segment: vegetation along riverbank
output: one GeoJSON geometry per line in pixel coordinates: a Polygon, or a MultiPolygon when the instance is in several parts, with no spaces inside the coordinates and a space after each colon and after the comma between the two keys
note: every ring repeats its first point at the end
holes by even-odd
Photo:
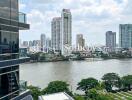
{"type": "Polygon", "coordinates": [[[68,83],[61,81],[56,81],[50,82],[46,88],[42,89],[41,89],[38,87],[33,86],[29,86],[26,88],[30,89],[34,98],[34,100],[37,100],[38,96],[41,95],[49,94],[54,93],[61,92],[65,92],[72,96],[75,100],[132,100],[132,75],[128,75],[121,77],[118,74],[114,73],[108,73],[104,75],[103,74],[102,81],[98,81],[97,79],[91,77],[84,79],[83,79],[79,82],[78,82],[76,91],[77,90],[83,91],[83,94],[77,94],[72,92],[69,88],[70,85],[68,83]]]}

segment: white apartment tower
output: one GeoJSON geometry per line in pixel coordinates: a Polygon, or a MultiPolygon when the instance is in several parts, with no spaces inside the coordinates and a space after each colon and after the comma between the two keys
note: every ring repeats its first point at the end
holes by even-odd
{"type": "Polygon", "coordinates": [[[61,51],[62,55],[66,56],[70,55],[72,48],[72,16],[70,10],[71,9],[63,9],[61,15],[61,51]]]}
{"type": "Polygon", "coordinates": [[[61,51],[61,17],[54,17],[51,23],[51,31],[52,35],[51,33],[52,37],[51,35],[51,40],[52,44],[51,42],[52,46],[52,49],[55,51],[61,51]]]}

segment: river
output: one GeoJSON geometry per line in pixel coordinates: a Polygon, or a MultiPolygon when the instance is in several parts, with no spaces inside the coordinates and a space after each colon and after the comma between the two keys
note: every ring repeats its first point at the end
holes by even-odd
{"type": "Polygon", "coordinates": [[[82,79],[90,77],[93,77],[99,80],[101,80],[101,77],[106,73],[113,72],[117,73],[121,76],[129,74],[132,74],[132,59],[120,59],[122,60],[116,59],[111,59],[109,60],[89,61],[88,60],[82,61],[73,61],[55,62],[50,62],[36,63],[24,64],[20,65],[20,79],[28,81],[28,85],[31,85],[38,86],[41,88],[45,88],[49,82],[57,80],[61,80],[65,81],[70,84],[70,90],[71,88],[74,92],[77,86],[77,83],[82,79]]]}

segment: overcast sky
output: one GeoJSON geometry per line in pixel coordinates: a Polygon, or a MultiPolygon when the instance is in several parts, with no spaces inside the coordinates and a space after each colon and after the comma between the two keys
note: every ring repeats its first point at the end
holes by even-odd
{"type": "Polygon", "coordinates": [[[89,45],[100,44],[105,44],[105,32],[110,30],[116,32],[117,32],[117,44],[118,42],[119,24],[125,24],[132,23],[132,0],[20,0],[19,7],[20,7],[20,11],[27,13],[27,20],[30,25],[30,30],[20,32],[20,36],[21,40],[36,40],[40,38],[40,34],[42,33],[46,34],[47,37],[51,37],[51,22],[52,18],[57,16],[61,16],[61,10],[64,8],[70,9],[72,14],[72,38],[73,44],[75,44],[76,34],[80,34],[79,33],[83,34],[87,44],[89,45]]]}

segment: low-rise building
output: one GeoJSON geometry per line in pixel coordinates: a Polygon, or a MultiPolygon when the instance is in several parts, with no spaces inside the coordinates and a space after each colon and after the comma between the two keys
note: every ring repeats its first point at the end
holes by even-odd
{"type": "Polygon", "coordinates": [[[52,94],[44,95],[38,97],[38,100],[75,100],[73,98],[68,95],[68,94],[64,92],[59,92],[61,93],[56,93],[52,94]]]}

